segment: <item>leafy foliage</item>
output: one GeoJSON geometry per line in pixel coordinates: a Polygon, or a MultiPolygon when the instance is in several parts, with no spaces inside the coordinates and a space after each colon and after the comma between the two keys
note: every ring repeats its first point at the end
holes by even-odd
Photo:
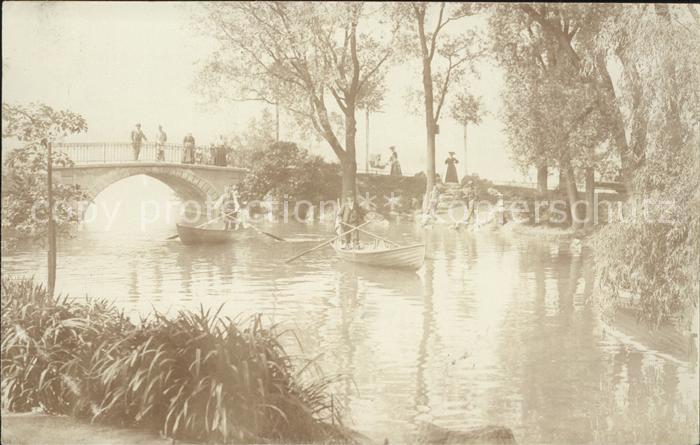
{"type": "Polygon", "coordinates": [[[615,306],[633,295],[632,305],[638,309],[640,318],[653,326],[672,321],[683,326],[697,309],[699,290],[698,266],[700,229],[698,216],[700,212],[700,173],[697,148],[700,144],[700,132],[697,125],[700,98],[695,87],[700,81],[700,70],[692,56],[700,45],[700,34],[683,24],[694,20],[685,7],[656,7],[652,8],[635,7],[622,14],[611,16],[598,40],[600,45],[623,45],[619,50],[628,71],[633,69],[641,78],[629,73],[622,98],[633,109],[628,114],[633,134],[636,125],[643,121],[644,132],[632,139],[632,147],[643,161],[635,171],[630,183],[631,195],[623,220],[614,222],[603,228],[596,236],[596,262],[601,280],[600,300],[606,307],[615,306]],[[651,39],[654,43],[654,50],[650,52],[647,43],[651,39]]]}
{"type": "Polygon", "coordinates": [[[340,195],[339,178],[340,170],[338,165],[328,163],[320,157],[309,154],[307,150],[299,148],[295,143],[287,142],[278,142],[270,145],[264,150],[256,150],[252,155],[252,167],[240,185],[243,197],[249,200],[261,199],[268,194],[276,199],[300,200],[307,200],[317,204],[320,200],[335,199],[340,195]]]}
{"type": "MultiPolygon", "coordinates": [[[[9,152],[5,160],[5,167],[9,173],[3,178],[5,180],[3,198],[2,227],[3,235],[10,233],[18,238],[35,238],[43,236],[48,218],[48,191],[46,187],[47,179],[47,153],[42,147],[32,143],[22,148],[9,152]]],[[[88,195],[79,185],[53,183],[54,205],[54,220],[59,231],[66,232],[73,225],[79,222],[81,215],[78,209],[79,204],[89,199],[88,195]]],[[[74,164],[62,153],[58,153],[52,158],[54,166],[70,166],[74,164]]]]}
{"type": "Polygon", "coordinates": [[[343,429],[330,426],[329,422],[339,424],[338,414],[326,392],[328,381],[305,384],[281,345],[274,327],[263,327],[259,315],[246,324],[207,312],[181,312],[172,320],[158,314],[135,325],[109,304],[102,302],[79,302],[48,297],[45,291],[31,282],[2,279],[2,409],[24,411],[40,407],[51,413],[70,414],[95,420],[147,427],[173,438],[221,443],[282,441],[307,442],[340,438],[348,440],[343,429]]]}
{"type": "MultiPolygon", "coordinates": [[[[57,111],[43,104],[19,105],[11,105],[3,103],[3,138],[15,138],[24,143],[22,147],[11,151],[7,154],[4,163],[2,207],[2,226],[3,238],[11,234],[20,238],[41,236],[44,232],[48,218],[47,159],[46,145],[67,134],[84,131],[88,128],[85,120],[78,114],[68,111],[57,111]]],[[[73,224],[78,222],[80,215],[75,208],[77,204],[88,199],[87,193],[78,186],[53,183],[54,205],[54,220],[59,231],[65,231],[73,224]]],[[[52,166],[73,166],[72,161],[64,154],[59,152],[52,155],[52,166]]]]}
{"type": "Polygon", "coordinates": [[[21,141],[37,143],[43,140],[52,141],[62,136],[81,132],[87,130],[87,123],[81,115],[67,110],[56,110],[44,104],[14,105],[2,103],[3,124],[2,137],[15,137],[21,141]]]}
{"type": "Polygon", "coordinates": [[[254,117],[249,121],[245,130],[241,133],[234,134],[229,140],[232,149],[231,154],[233,158],[232,162],[234,166],[251,169],[254,165],[253,161],[254,153],[266,150],[275,140],[274,117],[266,109],[259,118],[254,117]]]}
{"type": "Polygon", "coordinates": [[[372,17],[378,8],[368,8],[363,3],[283,2],[223,2],[204,5],[204,30],[217,39],[220,45],[201,73],[197,84],[201,91],[211,99],[254,100],[280,105],[293,114],[299,127],[312,129],[326,141],[343,166],[343,193],[354,193],[356,172],[356,112],[358,108],[373,109],[380,105],[388,59],[393,53],[392,30],[387,30],[386,36],[376,33],[386,28],[374,26],[372,17]]]}
{"type": "Polygon", "coordinates": [[[493,53],[505,71],[503,119],[513,159],[525,170],[532,166],[547,165],[565,171],[570,167],[576,170],[594,165],[600,168],[609,160],[602,156],[594,153],[609,136],[608,116],[597,83],[596,73],[586,71],[570,53],[569,48],[586,47],[598,11],[589,5],[549,5],[540,7],[539,11],[527,7],[540,17],[541,23],[534,20],[519,4],[499,5],[490,19],[490,25],[494,33],[493,53]],[[560,44],[557,33],[550,31],[550,23],[565,23],[567,45],[560,44]]]}
{"type": "Polygon", "coordinates": [[[451,117],[457,122],[462,125],[473,124],[480,124],[484,113],[483,110],[484,107],[479,98],[465,92],[461,92],[454,100],[450,109],[451,117]]]}

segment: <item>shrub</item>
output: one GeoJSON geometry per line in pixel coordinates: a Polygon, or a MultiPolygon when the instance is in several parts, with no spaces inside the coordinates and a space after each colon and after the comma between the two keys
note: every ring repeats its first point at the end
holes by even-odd
{"type": "Polygon", "coordinates": [[[244,323],[202,310],[196,313],[183,311],[172,319],[156,314],[135,324],[107,302],[80,302],[48,297],[43,288],[28,281],[2,279],[2,406],[9,411],[25,411],[40,407],[50,413],[73,415],[128,426],[142,426],[177,439],[220,442],[309,441],[345,438],[343,430],[328,423],[341,425],[327,392],[327,380],[305,385],[282,347],[274,327],[264,327],[259,315],[244,323]]]}

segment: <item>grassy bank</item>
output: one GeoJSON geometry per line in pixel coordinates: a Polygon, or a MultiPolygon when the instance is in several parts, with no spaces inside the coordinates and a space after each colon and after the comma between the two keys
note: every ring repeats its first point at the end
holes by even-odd
{"type": "Polygon", "coordinates": [[[62,414],[92,421],[153,431],[175,439],[202,442],[310,442],[348,439],[339,425],[339,415],[327,393],[327,381],[305,383],[302,374],[295,369],[280,343],[274,327],[264,327],[259,316],[242,323],[207,312],[180,312],[174,319],[155,314],[135,324],[106,301],[79,301],[48,297],[44,289],[30,281],[2,278],[2,409],[11,412],[42,411],[49,414],[62,414]]]}

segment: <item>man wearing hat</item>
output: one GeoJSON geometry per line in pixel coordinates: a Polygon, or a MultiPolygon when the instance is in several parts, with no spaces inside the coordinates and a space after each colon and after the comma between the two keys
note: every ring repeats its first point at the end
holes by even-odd
{"type": "Polygon", "coordinates": [[[226,230],[234,229],[238,224],[238,219],[240,207],[239,200],[239,195],[236,186],[230,185],[225,188],[225,191],[219,199],[214,204],[214,208],[219,210],[224,221],[226,230]]]}
{"type": "Polygon", "coordinates": [[[445,176],[445,183],[457,183],[459,182],[457,174],[456,164],[459,162],[454,156],[455,152],[449,151],[449,157],[445,160],[445,164],[447,164],[447,170],[445,176]]]}
{"type": "Polygon", "coordinates": [[[132,147],[134,155],[134,160],[138,161],[139,156],[141,147],[143,141],[147,139],[144,133],[141,129],[141,124],[137,123],[134,130],[131,131],[131,137],[132,147]]]}

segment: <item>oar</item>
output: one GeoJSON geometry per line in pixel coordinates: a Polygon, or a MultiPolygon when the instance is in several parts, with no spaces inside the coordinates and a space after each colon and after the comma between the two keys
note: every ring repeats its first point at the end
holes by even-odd
{"type": "MultiPolygon", "coordinates": [[[[225,215],[222,215],[218,217],[210,220],[195,227],[196,228],[200,228],[205,226],[209,224],[222,218],[225,215]]],[[[171,240],[176,238],[179,237],[179,234],[175,234],[165,239],[167,240],[171,240]]]]}
{"type": "Polygon", "coordinates": [[[350,224],[346,223],[343,222],[342,224],[349,227],[353,228],[368,235],[378,239],[386,242],[395,246],[399,246],[401,245],[397,243],[388,239],[383,238],[377,235],[365,230],[361,229],[350,224]]]}
{"type": "MultiPolygon", "coordinates": [[[[273,234],[264,231],[260,229],[254,225],[246,222],[244,226],[244,228],[246,224],[247,226],[252,228],[259,233],[265,235],[274,239],[278,241],[285,242],[286,242],[286,240],[273,234]]],[[[226,213],[226,216],[230,216],[233,212],[228,212],[230,213],[226,213]]]]}
{"type": "Polygon", "coordinates": [[[257,232],[272,238],[278,241],[284,242],[288,241],[287,240],[272,234],[264,231],[258,228],[252,224],[248,223],[248,226],[252,228],[257,232]]]}
{"type": "Polygon", "coordinates": [[[350,233],[371,222],[372,221],[366,221],[358,226],[335,237],[313,248],[307,250],[301,253],[296,256],[285,261],[285,263],[289,263],[297,259],[306,254],[326,246],[330,244],[339,238],[350,233]]]}

